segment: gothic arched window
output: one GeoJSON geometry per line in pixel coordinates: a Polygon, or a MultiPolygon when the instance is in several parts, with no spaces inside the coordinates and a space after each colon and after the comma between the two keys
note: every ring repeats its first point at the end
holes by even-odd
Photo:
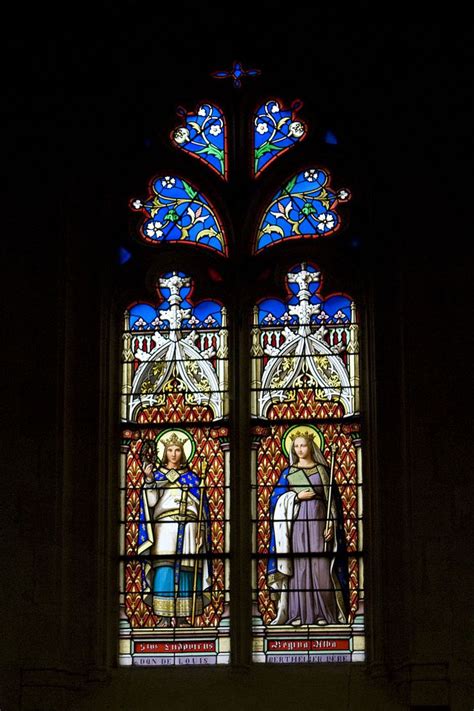
{"type": "MultiPolygon", "coordinates": [[[[359,358],[361,291],[353,251],[355,241],[348,224],[354,186],[342,186],[347,173],[331,148],[338,145],[333,132],[312,131],[312,117],[299,118],[303,103],[262,96],[257,85],[234,97],[229,86],[216,102],[202,101],[192,108],[179,108],[180,125],[167,127],[168,148],[142,165],[130,186],[131,234],[123,247],[121,416],[122,420],[121,482],[120,665],[228,664],[232,659],[270,663],[362,661],[365,649],[362,544],[362,449],[359,358]],[[242,632],[251,623],[251,636],[242,632]]],[[[239,85],[246,73],[238,64],[231,75],[239,85]]]]}

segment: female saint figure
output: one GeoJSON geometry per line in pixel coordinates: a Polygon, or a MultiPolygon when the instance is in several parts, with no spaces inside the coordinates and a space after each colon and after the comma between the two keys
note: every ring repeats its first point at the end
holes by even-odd
{"type": "Polygon", "coordinates": [[[185,452],[185,445],[192,451],[191,437],[185,432],[166,431],[157,438],[158,447],[162,447],[161,460],[158,467],[150,460],[149,447],[145,450],[143,467],[145,476],[140,501],[139,554],[146,552],[154,556],[151,566],[147,564],[147,584],[151,589],[153,610],[159,617],[158,627],[189,626],[195,622],[195,617],[201,614],[210,600],[211,575],[209,562],[205,555],[210,549],[209,509],[203,481],[190,469],[185,452]],[[200,559],[196,554],[204,554],[200,559]]]}
{"type": "Polygon", "coordinates": [[[341,502],[336,482],[330,488],[330,475],[328,462],[314,440],[315,434],[319,435],[322,446],[322,436],[315,427],[292,428],[290,455],[290,466],[283,471],[272,495],[270,504],[271,526],[270,556],[268,566],[268,582],[278,599],[277,614],[271,625],[291,624],[295,626],[306,624],[322,625],[343,623],[347,621],[348,591],[347,551],[345,545],[341,502]]]}

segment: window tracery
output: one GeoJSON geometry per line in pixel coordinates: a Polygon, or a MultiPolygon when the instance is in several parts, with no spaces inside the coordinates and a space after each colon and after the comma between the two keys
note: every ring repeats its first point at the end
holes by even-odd
{"type": "MultiPolygon", "coordinates": [[[[332,189],[331,172],[312,163],[282,183],[254,228],[256,238],[242,234],[232,246],[213,203],[188,178],[176,174],[154,176],[147,199],[132,198],[130,208],[144,216],[138,228],[140,240],[158,250],[166,243],[173,243],[176,257],[173,269],[162,271],[156,283],[158,302],[135,301],[124,310],[122,382],[122,530],[120,663],[125,665],[226,664],[231,660],[230,619],[240,613],[231,606],[229,561],[231,476],[246,477],[252,490],[252,515],[234,510],[233,517],[252,532],[253,554],[250,585],[253,593],[252,657],[255,662],[282,663],[360,661],[364,659],[364,595],[362,549],[362,467],[359,354],[360,315],[353,299],[343,292],[326,294],[313,247],[302,260],[286,264],[287,297],[272,296],[270,291],[240,320],[236,299],[228,299],[219,263],[207,269],[222,286],[223,299],[194,299],[195,283],[205,292],[205,276],[199,256],[202,247],[219,260],[233,260],[245,254],[248,266],[285,240],[317,240],[340,232],[346,221],[339,207],[352,198],[348,188],[332,189]],[[231,455],[236,445],[236,411],[240,427],[247,426],[251,442],[250,471],[232,469],[231,455]],[[231,363],[248,357],[251,376],[248,395],[232,414],[231,402],[246,384],[231,381],[231,363]],[[229,328],[240,322],[251,331],[251,353],[229,352],[229,328]],[[190,245],[197,263],[191,275],[180,268],[181,244],[190,245]]],[[[210,172],[227,180],[229,164],[227,148],[231,118],[216,104],[202,101],[193,112],[178,110],[183,122],[170,133],[172,143],[210,172]]],[[[296,117],[302,102],[294,102],[288,110],[280,100],[266,99],[253,116],[254,180],[309,134],[308,126],[296,117]]],[[[245,275],[230,289],[245,289],[245,275]]],[[[279,258],[282,268],[288,258],[280,249],[279,258]]]]}

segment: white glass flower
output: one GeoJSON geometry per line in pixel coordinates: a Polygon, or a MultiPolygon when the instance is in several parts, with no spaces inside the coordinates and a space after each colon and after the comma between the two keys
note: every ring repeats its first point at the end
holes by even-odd
{"type": "Polygon", "coordinates": [[[289,136],[294,136],[297,138],[299,138],[304,135],[305,131],[304,125],[300,122],[296,121],[295,122],[291,122],[289,126],[288,133],[289,136]]]}
{"type": "Polygon", "coordinates": [[[350,196],[350,192],[344,189],[342,189],[338,191],[337,195],[340,200],[343,201],[347,200],[350,196]]]}
{"type": "Polygon", "coordinates": [[[132,202],[132,207],[137,210],[141,208],[143,205],[143,203],[138,199],[137,199],[132,202]]]}
{"type": "Polygon", "coordinates": [[[163,232],[161,228],[163,227],[162,223],[158,221],[153,221],[155,222],[150,222],[147,226],[145,230],[147,236],[153,238],[158,238],[162,236],[163,232]]]}
{"type": "Polygon", "coordinates": [[[267,133],[269,129],[267,124],[263,122],[259,123],[258,123],[256,127],[257,132],[263,135],[263,134],[267,133]]]}
{"type": "Polygon", "coordinates": [[[175,183],[175,178],[174,178],[170,176],[165,176],[161,182],[162,182],[162,186],[169,189],[173,187],[175,183]]]}
{"type": "Polygon", "coordinates": [[[215,136],[219,135],[222,131],[222,129],[220,125],[219,124],[215,124],[210,127],[209,132],[210,134],[215,136]]]}
{"type": "Polygon", "coordinates": [[[185,142],[189,141],[190,137],[190,135],[189,130],[185,127],[180,127],[175,130],[173,137],[175,142],[179,144],[183,144],[185,142]]]}
{"type": "Polygon", "coordinates": [[[271,108],[271,112],[274,113],[276,113],[280,111],[280,107],[278,103],[276,102],[274,102],[271,108]]]}
{"type": "Polygon", "coordinates": [[[304,177],[308,182],[312,182],[317,179],[318,174],[317,170],[313,169],[311,169],[304,172],[304,177]]]}
{"type": "Polygon", "coordinates": [[[200,106],[198,110],[198,115],[201,116],[206,116],[207,114],[206,110],[204,106],[200,106]]]}
{"type": "Polygon", "coordinates": [[[319,223],[316,228],[321,232],[323,232],[332,229],[335,224],[334,216],[328,213],[324,213],[316,217],[319,223]]]}

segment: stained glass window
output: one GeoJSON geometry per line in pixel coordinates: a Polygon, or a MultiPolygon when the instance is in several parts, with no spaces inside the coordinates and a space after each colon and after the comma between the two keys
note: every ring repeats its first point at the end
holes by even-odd
{"type": "Polygon", "coordinates": [[[144,201],[135,197],[131,202],[131,208],[143,214],[145,218],[140,229],[140,237],[148,243],[156,244],[164,241],[194,244],[226,254],[227,248],[225,237],[217,214],[203,194],[198,192],[189,182],[179,177],[170,175],[155,177],[150,184],[150,196],[144,201]]]}
{"type": "Polygon", "coordinates": [[[323,276],[315,265],[302,263],[291,269],[286,276],[288,297],[284,300],[273,298],[264,299],[255,307],[252,334],[252,414],[259,422],[253,429],[253,583],[255,608],[253,620],[253,660],[266,663],[339,662],[364,660],[364,639],[362,539],[362,467],[359,395],[359,330],[356,304],[347,294],[323,295],[323,276]]]}
{"type": "Polygon", "coordinates": [[[303,237],[324,237],[334,233],[341,227],[341,218],[338,212],[338,204],[346,202],[350,199],[350,192],[345,188],[334,191],[330,185],[330,175],[328,171],[318,168],[309,168],[293,176],[275,195],[266,209],[258,229],[256,245],[256,253],[274,243],[289,239],[297,239],[303,237]]]}
{"type": "MultiPolygon", "coordinates": [[[[169,133],[174,145],[223,177],[237,176],[226,184],[213,178],[207,183],[206,196],[185,176],[159,174],[150,181],[148,196],[130,200],[130,208],[142,216],[136,232],[157,265],[164,242],[172,243],[156,282],[156,299],[126,302],[122,335],[121,416],[122,420],[121,479],[120,664],[134,666],[213,665],[230,663],[230,471],[240,489],[251,486],[251,512],[232,507],[235,530],[252,539],[252,560],[237,549],[233,576],[244,575],[253,598],[251,637],[247,650],[255,663],[357,662],[365,659],[362,512],[362,443],[360,409],[359,342],[360,314],[353,298],[344,292],[327,292],[317,263],[321,239],[332,235],[343,246],[344,207],[351,197],[348,188],[333,188],[330,171],[310,163],[282,181],[276,159],[305,138],[308,129],[297,115],[303,103],[272,99],[253,103],[258,111],[242,116],[212,102],[199,102],[194,112],[177,111],[183,121],[169,133]],[[263,170],[276,171],[274,185],[282,185],[254,222],[248,216],[228,233],[238,235],[231,252],[214,204],[221,204],[230,223],[236,205],[245,212],[245,195],[252,196],[263,170]],[[253,279],[272,244],[292,239],[291,254],[308,254],[307,260],[288,266],[277,296],[253,279]],[[238,141],[253,122],[253,153],[248,156],[238,141]],[[236,432],[250,435],[251,451],[246,460],[236,442],[236,432]],[[251,353],[241,351],[244,333],[251,321],[251,353]],[[250,393],[236,376],[250,365],[250,393]],[[201,247],[213,253],[212,264],[206,264],[201,247]],[[228,310],[234,329],[229,353],[228,310]],[[254,162],[253,176],[248,176],[249,159],[254,162]],[[229,386],[230,370],[236,377],[229,386]]],[[[233,70],[214,73],[217,78],[233,79],[236,88],[258,73],[234,62],[233,70]]],[[[121,247],[120,262],[130,275],[137,268],[136,249],[121,247]]],[[[234,659],[246,660],[242,636],[232,648],[234,659]]],[[[279,251],[278,274],[288,256],[279,251]]],[[[336,137],[328,131],[324,140],[336,146],[336,137]]],[[[241,610],[232,610],[242,630],[241,610]]]]}
{"type": "Polygon", "coordinates": [[[256,112],[254,119],[254,170],[256,175],[269,166],[272,161],[304,138],[307,131],[305,124],[297,117],[297,112],[302,106],[302,102],[298,101],[293,102],[290,109],[284,107],[280,100],[270,100],[261,105],[256,112]]]}
{"type": "Polygon", "coordinates": [[[193,282],[185,273],[175,271],[162,275],[157,282],[158,303],[134,303],[125,311],[123,333],[122,384],[121,524],[122,528],[120,663],[124,665],[203,665],[228,663],[230,648],[229,625],[228,563],[229,467],[227,314],[224,306],[210,299],[194,303],[192,298],[193,282]]]}
{"type": "Polygon", "coordinates": [[[178,111],[183,120],[183,125],[175,128],[172,134],[172,142],[182,150],[199,159],[223,177],[227,178],[227,131],[224,114],[216,105],[203,103],[193,112],[186,112],[183,108],[178,111]]]}

